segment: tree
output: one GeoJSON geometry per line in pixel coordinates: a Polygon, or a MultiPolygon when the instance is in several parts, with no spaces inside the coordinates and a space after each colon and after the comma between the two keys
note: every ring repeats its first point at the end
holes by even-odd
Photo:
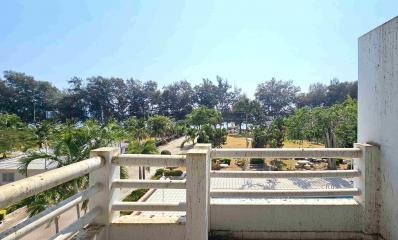
{"type": "MultiPolygon", "coordinates": [[[[132,141],[128,146],[128,153],[131,154],[154,154],[158,153],[157,146],[156,148],[155,141],[152,140],[148,140],[142,143],[138,141],[132,141]]],[[[139,179],[145,179],[145,168],[143,167],[139,167],[139,179]]]]}
{"type": "Polygon", "coordinates": [[[263,126],[259,127],[258,127],[254,129],[253,130],[253,140],[252,144],[253,148],[265,148],[268,142],[266,128],[263,126]]]}
{"type": "Polygon", "coordinates": [[[264,124],[264,120],[263,115],[260,104],[256,101],[255,100],[251,100],[244,95],[241,95],[237,102],[236,101],[232,108],[232,112],[234,116],[234,120],[239,126],[240,132],[242,127],[241,128],[242,123],[245,123],[246,127],[246,133],[248,129],[248,124],[259,125],[264,124]]]}
{"type": "Polygon", "coordinates": [[[262,108],[264,115],[269,118],[281,117],[285,116],[293,111],[296,100],[296,94],[300,91],[300,87],[294,86],[292,81],[287,81],[277,80],[273,77],[271,80],[263,83],[261,83],[257,86],[255,94],[256,99],[260,104],[262,108]]]}
{"type": "MultiPolygon", "coordinates": [[[[288,135],[290,139],[299,139],[301,140],[306,139],[310,141],[323,142],[327,148],[342,147],[352,147],[353,143],[356,142],[357,122],[357,103],[352,98],[348,97],[346,101],[340,104],[336,104],[330,107],[300,108],[293,115],[288,117],[285,122],[288,130],[288,135]]],[[[335,159],[329,159],[329,169],[336,169],[335,159]]]]}
{"type": "Polygon", "coordinates": [[[189,124],[197,127],[200,129],[202,125],[208,124],[215,125],[221,122],[222,118],[220,113],[214,109],[212,109],[205,107],[200,107],[195,109],[194,109],[191,113],[187,115],[187,120],[189,124]]]}
{"type": "Polygon", "coordinates": [[[231,85],[229,84],[227,80],[225,80],[219,76],[216,76],[216,80],[217,84],[215,90],[216,98],[217,100],[216,109],[223,115],[228,112],[231,111],[233,105],[238,99],[240,95],[241,89],[237,88],[236,88],[232,91],[231,85]]]}
{"type": "Polygon", "coordinates": [[[190,83],[184,80],[184,81],[177,82],[166,86],[163,89],[163,91],[160,96],[161,102],[159,106],[159,113],[166,116],[170,116],[178,120],[182,119],[193,110],[194,92],[192,88],[190,83]]]}
{"type": "Polygon", "coordinates": [[[217,86],[214,85],[212,81],[206,78],[204,78],[203,80],[202,78],[202,83],[194,87],[195,95],[195,99],[196,103],[200,106],[203,106],[209,108],[214,108],[218,103],[217,90],[217,86]]]}
{"type": "Polygon", "coordinates": [[[297,106],[300,107],[308,106],[310,107],[325,106],[327,102],[328,87],[325,85],[321,83],[316,83],[310,85],[308,93],[303,93],[299,94],[297,101],[297,106]]]}
{"type": "Polygon", "coordinates": [[[159,101],[160,97],[160,93],[157,89],[157,83],[152,81],[142,82],[138,80],[132,78],[127,80],[126,84],[127,90],[128,107],[127,111],[129,116],[135,116],[138,118],[147,118],[154,113],[156,107],[159,101]]]}
{"type": "Polygon", "coordinates": [[[68,81],[69,85],[70,85],[68,89],[63,93],[58,103],[57,109],[58,109],[60,119],[63,121],[69,120],[74,122],[83,121],[87,118],[87,110],[88,110],[86,101],[86,90],[83,86],[83,80],[74,76],[73,78],[68,81]]]}
{"type": "Polygon", "coordinates": [[[151,117],[150,117],[147,122],[148,128],[150,132],[153,137],[159,137],[162,139],[164,138],[167,133],[169,133],[172,127],[172,122],[169,117],[159,115],[155,115],[151,117]]]}
{"type": "Polygon", "coordinates": [[[208,124],[207,124],[203,126],[203,128],[198,131],[198,135],[197,142],[200,143],[211,143],[213,148],[214,147],[219,148],[224,144],[226,143],[227,137],[227,132],[225,129],[219,128],[215,128],[208,124]]]}
{"type": "Polygon", "coordinates": [[[21,120],[17,115],[13,114],[0,114],[0,152],[3,158],[6,158],[6,153],[16,150],[20,150],[25,151],[35,146],[36,145],[37,139],[32,128],[30,128],[24,123],[21,120]]]}
{"type": "Polygon", "coordinates": [[[110,79],[99,76],[97,77],[92,77],[87,79],[86,96],[86,102],[87,100],[90,115],[103,124],[109,121],[110,119],[115,118],[118,120],[123,120],[126,114],[128,106],[126,86],[122,78],[110,78],[110,79]]]}
{"type": "Polygon", "coordinates": [[[3,112],[13,113],[17,115],[25,122],[35,122],[46,118],[46,111],[54,111],[60,94],[57,88],[53,87],[49,82],[37,81],[31,76],[25,75],[27,74],[11,71],[4,71],[4,80],[0,85],[1,94],[5,94],[0,98],[3,98],[7,104],[1,107],[3,112]]]}
{"type": "Polygon", "coordinates": [[[352,99],[357,99],[357,93],[358,83],[357,81],[351,82],[341,82],[336,78],[335,78],[330,81],[330,85],[328,87],[328,91],[326,99],[326,104],[327,106],[331,106],[335,104],[344,102],[349,95],[352,99]]]}
{"type": "Polygon", "coordinates": [[[270,124],[267,130],[267,137],[269,140],[269,146],[272,148],[279,148],[283,147],[283,143],[285,136],[285,130],[284,123],[282,118],[277,118],[270,124]]]}
{"type": "MultiPolygon", "coordinates": [[[[88,120],[79,127],[70,123],[58,125],[54,130],[51,143],[51,148],[54,150],[50,153],[44,152],[31,151],[27,156],[20,159],[19,171],[23,174],[27,175],[28,173],[29,166],[35,159],[46,158],[50,160],[57,168],[71,164],[88,158],[91,150],[101,147],[107,146],[114,142],[113,135],[109,126],[101,126],[92,120],[88,120]]],[[[29,201],[27,206],[31,216],[33,215],[75,194],[88,185],[87,177],[82,177],[69,182],[65,183],[36,195],[29,201]]],[[[79,206],[77,206],[78,214],[80,213],[79,206]]]]}

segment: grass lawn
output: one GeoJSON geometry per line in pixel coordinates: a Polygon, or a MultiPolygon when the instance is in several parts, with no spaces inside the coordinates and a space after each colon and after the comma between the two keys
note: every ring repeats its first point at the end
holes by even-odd
{"type": "MultiPolygon", "coordinates": [[[[324,148],[324,144],[315,143],[307,141],[296,141],[286,140],[285,139],[283,148],[324,148]]],[[[246,137],[238,135],[228,135],[227,138],[226,144],[223,145],[222,148],[246,148],[246,137]]]]}
{"type": "Polygon", "coordinates": [[[296,141],[286,140],[285,139],[283,148],[323,148],[325,147],[324,144],[315,143],[307,141],[296,141]]]}
{"type": "Polygon", "coordinates": [[[227,138],[226,144],[223,145],[222,148],[246,148],[246,137],[241,136],[237,135],[228,135],[227,138]]]}
{"type": "MultiPolygon", "coordinates": [[[[246,137],[239,135],[228,135],[227,138],[226,144],[223,145],[222,148],[246,148],[246,137]]],[[[324,148],[323,144],[314,143],[307,141],[297,141],[285,140],[283,148],[324,148]]],[[[296,161],[291,159],[286,159],[288,160],[282,160],[282,161],[285,165],[282,170],[294,170],[295,168],[296,161]]],[[[236,165],[236,159],[232,159],[230,167],[223,169],[226,170],[240,170],[240,167],[236,165]]],[[[271,165],[271,161],[274,159],[265,159],[265,163],[269,165],[271,165]]]]}

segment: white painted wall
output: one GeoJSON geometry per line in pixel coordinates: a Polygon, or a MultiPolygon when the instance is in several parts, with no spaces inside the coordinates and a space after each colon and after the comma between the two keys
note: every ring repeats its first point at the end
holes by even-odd
{"type": "Polygon", "coordinates": [[[331,232],[335,234],[339,232],[360,232],[362,227],[362,214],[361,207],[352,200],[343,200],[333,203],[321,203],[316,200],[286,200],[280,200],[280,203],[274,204],[242,204],[237,203],[221,204],[211,204],[211,230],[215,231],[250,232],[331,232]]]}
{"type": "Polygon", "coordinates": [[[381,149],[380,165],[381,177],[381,189],[379,202],[381,206],[380,211],[380,233],[386,239],[398,239],[398,132],[398,17],[397,17],[382,25],[359,38],[358,73],[359,86],[358,95],[359,99],[358,142],[365,143],[376,143],[380,145],[381,149]]]}

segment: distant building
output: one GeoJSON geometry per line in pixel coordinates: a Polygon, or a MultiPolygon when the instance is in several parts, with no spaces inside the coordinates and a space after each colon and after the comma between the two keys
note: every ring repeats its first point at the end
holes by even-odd
{"type": "MultiPolygon", "coordinates": [[[[20,163],[19,162],[20,157],[16,157],[14,158],[10,158],[2,160],[0,160],[0,185],[8,184],[9,183],[25,178],[26,176],[22,174],[18,171],[20,163]]],[[[40,159],[34,159],[30,164],[28,170],[28,176],[31,176],[42,173],[48,170],[56,168],[56,163],[50,160],[40,159]],[[44,167],[46,163],[47,167],[44,167]]]]}

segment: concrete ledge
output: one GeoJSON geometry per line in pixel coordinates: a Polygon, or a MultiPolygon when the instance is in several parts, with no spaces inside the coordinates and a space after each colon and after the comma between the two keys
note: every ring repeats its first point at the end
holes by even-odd
{"type": "Polygon", "coordinates": [[[157,216],[153,217],[149,216],[138,216],[128,215],[119,218],[110,225],[109,239],[120,240],[163,240],[167,239],[180,240],[185,240],[185,218],[173,216],[157,216]]]}
{"type": "Polygon", "coordinates": [[[311,205],[320,206],[359,206],[359,203],[355,199],[351,198],[289,198],[291,199],[285,198],[273,198],[275,199],[269,198],[211,198],[211,205],[216,205],[214,206],[221,205],[274,205],[278,206],[285,205],[300,205],[313,206],[311,205]]]}
{"type": "Polygon", "coordinates": [[[210,239],[219,240],[268,240],[300,240],[304,239],[309,240],[381,240],[378,236],[374,236],[366,235],[360,232],[256,232],[242,231],[238,232],[224,231],[211,231],[210,239]]]}
{"type": "Polygon", "coordinates": [[[251,199],[245,203],[238,200],[224,201],[219,202],[213,199],[210,212],[211,218],[211,229],[220,231],[241,232],[341,232],[361,232],[363,220],[362,215],[362,206],[352,199],[288,199],[284,200],[278,199],[259,200],[251,199]]]}
{"type": "Polygon", "coordinates": [[[112,222],[112,225],[135,224],[180,224],[184,225],[186,220],[185,216],[163,216],[155,215],[157,216],[139,215],[126,215],[120,217],[116,219],[112,222]]]}

